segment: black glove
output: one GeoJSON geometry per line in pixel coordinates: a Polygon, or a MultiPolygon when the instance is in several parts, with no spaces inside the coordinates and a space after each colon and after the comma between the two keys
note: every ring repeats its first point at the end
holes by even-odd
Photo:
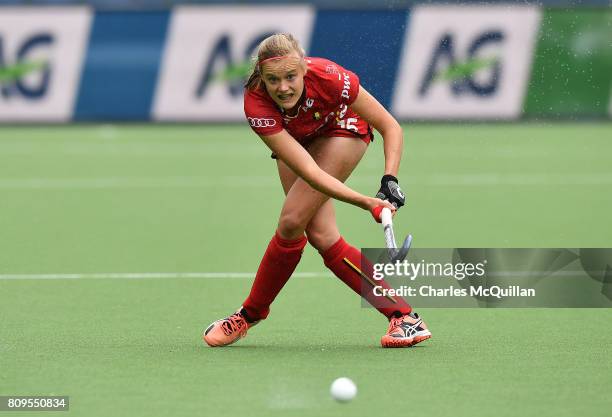
{"type": "Polygon", "coordinates": [[[398,179],[391,175],[384,175],[381,180],[381,187],[377,194],[376,193],[376,198],[389,201],[390,203],[398,209],[404,205],[405,201],[405,196],[398,184],[398,179]]]}

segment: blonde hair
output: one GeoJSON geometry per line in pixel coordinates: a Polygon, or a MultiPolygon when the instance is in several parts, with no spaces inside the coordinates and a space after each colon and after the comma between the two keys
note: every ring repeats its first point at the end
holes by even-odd
{"type": "Polygon", "coordinates": [[[303,59],[305,55],[305,52],[297,40],[292,34],[286,33],[277,33],[266,38],[258,46],[256,55],[253,56],[252,69],[245,86],[249,90],[256,90],[262,85],[261,74],[261,67],[260,63],[265,60],[272,58],[285,56],[295,52],[303,59]]]}

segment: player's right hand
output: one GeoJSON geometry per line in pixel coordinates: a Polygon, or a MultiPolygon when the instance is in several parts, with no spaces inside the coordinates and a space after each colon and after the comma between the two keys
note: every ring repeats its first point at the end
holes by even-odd
{"type": "Polygon", "coordinates": [[[371,198],[368,202],[369,211],[372,215],[374,219],[377,223],[381,223],[382,219],[381,218],[381,213],[383,208],[389,208],[394,216],[397,209],[393,204],[386,200],[382,200],[378,198],[371,198]]]}

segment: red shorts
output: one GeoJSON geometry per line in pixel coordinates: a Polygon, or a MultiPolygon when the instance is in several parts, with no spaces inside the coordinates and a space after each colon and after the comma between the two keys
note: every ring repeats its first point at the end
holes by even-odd
{"type": "Polygon", "coordinates": [[[318,136],[329,137],[354,137],[359,138],[367,144],[369,144],[374,138],[372,130],[370,126],[366,124],[367,128],[366,133],[361,133],[339,127],[335,127],[324,131],[318,136]]]}
{"type": "MultiPolygon", "coordinates": [[[[364,141],[368,146],[374,139],[374,135],[370,126],[363,120],[360,117],[356,125],[357,131],[351,129],[343,128],[339,126],[334,126],[323,130],[314,137],[337,137],[358,138],[364,141]]],[[[298,139],[298,142],[304,146],[309,145],[307,144],[315,138],[298,139]]],[[[272,153],[271,156],[272,159],[277,159],[276,154],[272,153]]]]}
{"type": "Polygon", "coordinates": [[[361,139],[368,145],[373,139],[373,133],[371,128],[367,122],[356,114],[349,108],[345,115],[344,113],[342,119],[337,119],[329,126],[322,129],[321,133],[316,136],[320,137],[356,137],[361,139]]]}

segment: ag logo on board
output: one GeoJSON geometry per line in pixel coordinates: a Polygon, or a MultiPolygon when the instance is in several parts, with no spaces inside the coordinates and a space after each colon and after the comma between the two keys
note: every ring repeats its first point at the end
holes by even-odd
{"type": "Polygon", "coordinates": [[[307,6],[241,7],[215,8],[191,6],[178,6],[173,12],[154,101],[153,113],[156,120],[227,121],[244,121],[243,98],[243,84],[251,69],[250,59],[260,42],[271,34],[278,32],[290,32],[303,42],[310,39],[314,10],[307,6]]]}
{"type": "Polygon", "coordinates": [[[459,47],[452,32],[443,34],[432,54],[419,88],[419,96],[425,96],[434,83],[446,83],[454,96],[469,94],[474,94],[482,96],[491,96],[497,91],[502,71],[502,66],[499,58],[496,53],[480,56],[480,52],[493,45],[503,46],[505,34],[500,30],[491,30],[476,35],[468,45],[465,51],[457,50],[459,47]]]}
{"type": "Polygon", "coordinates": [[[40,8],[12,7],[0,12],[0,121],[66,121],[71,119],[85,54],[85,50],[90,30],[92,11],[85,7],[40,8]]]}
{"type": "Polygon", "coordinates": [[[48,53],[54,42],[54,36],[50,33],[39,33],[19,40],[15,54],[11,54],[5,46],[5,39],[0,34],[0,95],[3,99],[8,100],[15,96],[20,96],[29,100],[39,99],[47,93],[51,71],[48,59],[39,58],[35,55],[40,52],[48,53]]]}
{"type": "Polygon", "coordinates": [[[530,70],[531,60],[541,12],[535,6],[449,6],[437,5],[416,7],[410,17],[391,110],[399,117],[410,119],[505,119],[519,117],[530,70]]]}
{"type": "Polygon", "coordinates": [[[251,59],[261,41],[275,32],[265,32],[255,36],[242,51],[237,51],[238,48],[232,38],[229,34],[222,34],[216,41],[209,55],[205,60],[205,64],[202,69],[201,76],[196,88],[195,94],[197,98],[203,98],[210,86],[214,83],[223,84],[227,89],[228,94],[234,97],[241,97],[243,93],[243,85],[251,70],[251,59]]]}

